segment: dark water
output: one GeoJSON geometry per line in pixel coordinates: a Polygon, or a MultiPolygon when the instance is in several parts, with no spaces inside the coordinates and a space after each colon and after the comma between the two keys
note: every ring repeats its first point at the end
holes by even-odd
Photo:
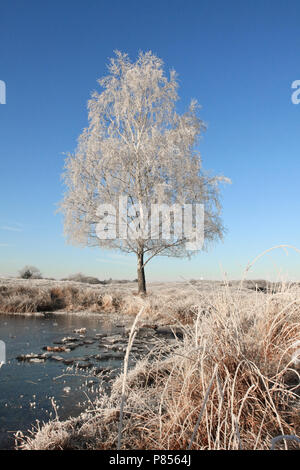
{"type": "MultiPolygon", "coordinates": [[[[43,346],[53,346],[53,341],[61,340],[65,336],[74,336],[73,329],[83,327],[87,328],[86,338],[94,338],[97,333],[107,332],[108,334],[121,333],[122,329],[100,315],[82,317],[74,315],[51,315],[44,317],[27,317],[0,315],[0,339],[6,343],[6,364],[0,368],[0,449],[10,448],[14,446],[13,434],[18,430],[27,432],[37,420],[44,422],[55,415],[50,399],[54,397],[58,410],[58,414],[61,419],[78,415],[88,400],[93,398],[97,392],[97,378],[94,379],[95,385],[91,387],[90,381],[92,377],[86,378],[91,374],[88,370],[76,374],[73,370],[66,370],[67,366],[62,363],[48,360],[43,363],[31,363],[17,362],[16,357],[21,354],[36,353],[43,353],[43,346]],[[53,380],[65,372],[72,375],[53,380]],[[71,387],[69,393],[63,390],[66,387],[71,387]]],[[[84,345],[68,353],[55,353],[66,358],[71,356],[76,357],[90,356],[100,352],[99,341],[91,345],[84,345]]],[[[110,359],[97,365],[119,367],[123,362],[110,359]]]]}

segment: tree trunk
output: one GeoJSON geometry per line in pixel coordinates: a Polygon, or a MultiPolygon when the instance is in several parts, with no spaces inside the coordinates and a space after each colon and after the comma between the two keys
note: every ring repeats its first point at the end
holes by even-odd
{"type": "Polygon", "coordinates": [[[144,263],[143,258],[143,251],[141,251],[138,255],[137,276],[138,274],[138,294],[146,294],[146,288],[145,273],[143,263],[144,263]]]}

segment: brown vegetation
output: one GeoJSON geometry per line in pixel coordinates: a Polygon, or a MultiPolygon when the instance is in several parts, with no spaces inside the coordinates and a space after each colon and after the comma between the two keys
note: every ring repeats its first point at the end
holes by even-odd
{"type": "MultiPolygon", "coordinates": [[[[282,286],[281,290],[276,293],[249,292],[220,286],[212,293],[200,291],[189,324],[177,323],[185,330],[184,340],[166,348],[160,348],[156,354],[139,362],[126,378],[126,399],[124,408],[121,441],[121,449],[245,449],[270,449],[275,437],[285,435],[300,435],[299,406],[299,361],[295,358],[300,338],[300,301],[296,288],[282,286]]],[[[17,445],[22,449],[114,449],[117,445],[123,378],[121,374],[114,383],[109,397],[102,390],[93,406],[80,416],[61,422],[57,419],[35,429],[32,435],[20,438],[17,445]]],[[[299,448],[299,443],[294,440],[276,442],[276,448],[299,448]]],[[[161,300],[164,306],[166,298],[161,300]]],[[[168,317],[168,308],[164,310],[168,317]]]]}

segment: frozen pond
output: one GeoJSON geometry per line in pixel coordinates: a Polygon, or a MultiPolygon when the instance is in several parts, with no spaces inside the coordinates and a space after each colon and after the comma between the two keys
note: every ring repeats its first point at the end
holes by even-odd
{"type": "Polygon", "coordinates": [[[80,413],[88,399],[93,397],[97,390],[99,379],[93,375],[94,368],[111,370],[108,377],[119,372],[123,360],[126,337],[121,340],[121,347],[108,349],[103,344],[104,338],[100,338],[101,334],[112,335],[123,335],[124,330],[123,326],[112,321],[108,316],[96,315],[87,316],[50,314],[43,316],[31,316],[27,317],[10,315],[0,315],[0,339],[6,343],[6,364],[0,368],[0,449],[11,448],[14,444],[13,434],[18,430],[27,431],[38,419],[40,422],[47,421],[55,415],[51,401],[54,396],[58,411],[59,417],[63,419],[80,413]],[[39,354],[45,353],[44,346],[59,347],[59,343],[65,337],[76,337],[75,347],[71,351],[46,353],[50,357],[43,362],[33,362],[17,360],[18,356],[32,353],[39,354]],[[51,359],[51,355],[83,364],[82,369],[75,374],[73,365],[68,365],[60,360],[51,359]],[[85,334],[74,333],[74,329],[86,328],[85,334]],[[58,378],[67,371],[70,375],[58,378]],[[86,369],[83,365],[88,364],[86,369]]]}

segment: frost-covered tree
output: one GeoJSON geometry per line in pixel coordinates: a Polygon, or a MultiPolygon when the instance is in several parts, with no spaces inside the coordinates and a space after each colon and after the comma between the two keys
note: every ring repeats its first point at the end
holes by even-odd
{"type": "Polygon", "coordinates": [[[22,279],[41,279],[42,277],[42,275],[39,269],[34,266],[30,266],[26,265],[19,271],[19,274],[22,279]]]}
{"type": "Polygon", "coordinates": [[[146,293],[146,287],[144,267],[156,255],[183,257],[195,254],[195,249],[191,250],[186,236],[175,229],[175,216],[169,213],[172,237],[166,238],[162,229],[164,213],[157,224],[151,228],[152,204],[181,207],[185,204],[203,204],[205,216],[204,234],[205,244],[222,238],[223,229],[220,217],[219,183],[228,179],[222,176],[211,176],[203,171],[200,155],[196,148],[200,136],[205,127],[198,115],[198,104],[194,99],[185,114],[176,113],[175,104],[178,98],[176,73],[171,70],[169,78],[164,73],[162,61],[151,52],[140,53],[136,62],[131,62],[128,55],[117,51],[115,58],[110,60],[108,75],[99,80],[100,92],[95,91],[88,103],[89,125],[80,136],[76,152],[67,156],[65,164],[64,181],[67,188],[59,208],[64,214],[65,233],[70,243],[116,249],[137,255],[138,293],[146,293]],[[125,218],[120,208],[121,197],[127,198],[129,208],[125,218]]]}

